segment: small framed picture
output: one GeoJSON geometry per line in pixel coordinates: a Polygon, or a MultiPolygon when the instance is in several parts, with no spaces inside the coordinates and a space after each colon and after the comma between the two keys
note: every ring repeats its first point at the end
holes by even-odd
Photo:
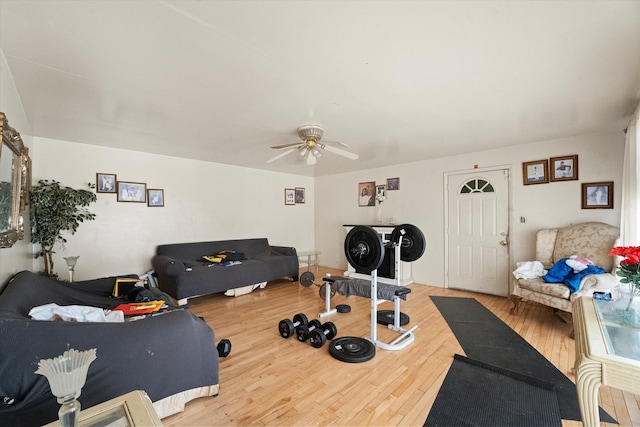
{"type": "Polygon", "coordinates": [[[399,190],[399,178],[388,178],[386,181],[386,187],[387,191],[398,190],[399,190]]]}
{"type": "Polygon", "coordinates": [[[358,206],[375,206],[375,199],[376,191],[375,182],[362,182],[358,184],[358,206]]]}
{"type": "Polygon", "coordinates": [[[539,160],[528,162],[523,162],[523,185],[541,184],[549,182],[548,169],[548,159],[539,160]]]}
{"type": "Polygon", "coordinates": [[[147,203],[149,207],[164,207],[164,189],[147,189],[147,203]]]}
{"type": "Polygon", "coordinates": [[[146,203],[146,184],[133,182],[117,181],[117,202],[133,202],[146,203]]]}
{"type": "Polygon", "coordinates": [[[295,189],[285,189],[284,191],[284,195],[285,205],[295,205],[295,189]]]}
{"type": "Polygon", "coordinates": [[[295,203],[298,204],[304,204],[305,202],[305,189],[296,187],[295,190],[295,203]]]}
{"type": "Polygon", "coordinates": [[[605,182],[582,183],[582,209],[613,209],[613,198],[614,196],[613,181],[605,182]]]}
{"type": "Polygon", "coordinates": [[[550,181],[563,181],[578,180],[578,155],[571,155],[573,156],[556,157],[550,158],[550,181]]]}
{"type": "Polygon", "coordinates": [[[116,194],[116,186],[117,178],[116,174],[98,173],[96,175],[96,193],[111,193],[116,194]]]}
{"type": "Polygon", "coordinates": [[[386,186],[384,185],[377,185],[376,188],[376,199],[379,203],[381,200],[384,201],[386,197],[385,192],[386,186]]]}

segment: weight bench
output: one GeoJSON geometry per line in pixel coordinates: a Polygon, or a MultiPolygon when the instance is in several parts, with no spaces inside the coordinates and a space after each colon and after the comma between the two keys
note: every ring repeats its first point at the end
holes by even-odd
{"type": "Polygon", "coordinates": [[[413,332],[417,326],[407,330],[400,326],[400,300],[406,300],[407,296],[412,290],[409,288],[381,283],[377,283],[377,276],[370,281],[361,279],[354,279],[338,276],[329,276],[323,278],[325,285],[325,299],[326,311],[319,314],[321,318],[328,315],[336,313],[336,308],[331,309],[331,305],[330,300],[332,292],[332,287],[337,292],[347,297],[352,296],[359,296],[371,299],[371,335],[370,339],[375,345],[388,350],[398,350],[403,348],[412,343],[415,338],[413,332]],[[378,304],[386,301],[394,301],[394,320],[393,324],[388,324],[388,328],[402,334],[390,343],[385,343],[377,341],[376,309],[378,304]]]}

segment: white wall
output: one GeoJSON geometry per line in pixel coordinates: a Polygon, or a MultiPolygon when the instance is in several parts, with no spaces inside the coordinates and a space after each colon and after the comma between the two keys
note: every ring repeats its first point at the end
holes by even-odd
{"type": "Polygon", "coordinates": [[[80,255],[73,279],[81,280],[109,275],[131,273],[141,274],[151,268],[150,261],[157,244],[242,238],[267,237],[272,245],[292,246],[301,250],[314,247],[314,185],[313,178],[170,157],[35,137],[33,143],[33,183],[41,179],[53,179],[76,189],[85,188],[88,182],[95,183],[96,173],[116,173],[118,180],[146,183],[148,188],[165,189],[165,207],[150,208],[141,203],[117,202],[116,194],[97,193],[98,201],[89,208],[97,215],[95,220],[81,224],[76,234],[68,236],[66,247],[56,249],[55,270],[63,277],[68,276],[63,256],[80,255]],[[284,188],[302,187],[306,189],[306,203],[293,206],[284,206],[284,188]]]}
{"type": "MultiPolygon", "coordinates": [[[[32,148],[32,142],[29,136],[31,132],[26,118],[3,52],[0,49],[0,110],[5,114],[10,125],[20,133],[24,143],[28,148],[32,148]]],[[[4,283],[14,274],[19,271],[32,268],[33,259],[31,252],[30,235],[26,229],[24,240],[20,240],[14,244],[11,248],[0,248],[0,290],[4,283]]]]}
{"type": "Polygon", "coordinates": [[[375,181],[378,185],[386,183],[387,178],[400,177],[400,190],[387,192],[387,199],[383,205],[383,218],[394,217],[397,224],[410,223],[420,228],[425,235],[428,245],[424,256],[412,265],[414,281],[442,287],[445,283],[444,228],[444,174],[451,171],[472,170],[476,164],[480,168],[511,165],[512,175],[510,257],[512,262],[534,259],[534,233],[539,228],[562,226],[583,221],[600,221],[619,226],[621,181],[624,144],[623,131],[573,137],[497,150],[473,153],[376,169],[316,178],[315,184],[316,192],[316,249],[322,252],[321,264],[336,268],[347,269],[343,246],[346,233],[341,224],[375,224],[375,207],[359,207],[357,202],[358,182],[375,181]],[[575,154],[579,155],[579,180],[524,186],[522,176],[522,162],[575,154]],[[581,210],[581,182],[614,181],[614,209],[581,210]],[[527,219],[525,223],[518,222],[521,215],[527,219]]]}

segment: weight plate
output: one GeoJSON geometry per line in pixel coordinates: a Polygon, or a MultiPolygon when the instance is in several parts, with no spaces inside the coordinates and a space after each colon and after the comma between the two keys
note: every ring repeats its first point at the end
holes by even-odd
{"type": "Polygon", "coordinates": [[[368,274],[379,268],[383,261],[384,257],[384,245],[381,237],[372,227],[359,225],[352,228],[347,235],[344,246],[345,254],[349,263],[359,271],[368,274]]]}
{"type": "Polygon", "coordinates": [[[335,306],[338,313],[348,313],[351,311],[351,307],[349,305],[345,304],[339,304],[335,306]]]}
{"type": "Polygon", "coordinates": [[[290,337],[294,332],[294,324],[288,319],[284,319],[279,322],[278,329],[281,336],[286,339],[290,337]]]}
{"type": "MultiPolygon", "coordinates": [[[[319,289],[319,295],[324,301],[326,298],[326,288],[327,284],[325,282],[319,289]]],[[[330,297],[333,297],[336,293],[336,289],[333,287],[331,287],[330,293],[330,297]]]]}
{"type": "Polygon", "coordinates": [[[300,284],[305,287],[309,287],[313,285],[315,277],[313,273],[309,271],[303,273],[302,274],[299,279],[300,284]]]}
{"type": "Polygon", "coordinates": [[[422,256],[426,249],[426,240],[424,234],[415,226],[411,224],[401,224],[403,225],[396,226],[392,232],[391,237],[391,243],[397,243],[401,235],[402,239],[400,246],[401,250],[400,251],[401,260],[405,262],[412,262],[417,260],[422,256]]]}
{"type": "Polygon", "coordinates": [[[295,324],[301,324],[306,325],[308,324],[308,320],[307,316],[303,313],[299,313],[295,315],[294,314],[293,320],[294,326],[298,326],[295,324]]]}
{"type": "Polygon", "coordinates": [[[376,352],[374,344],[363,338],[346,336],[338,338],[332,341],[329,346],[329,353],[335,358],[341,361],[351,363],[358,363],[365,362],[373,358],[376,352]]]}
{"type": "MultiPolygon", "coordinates": [[[[379,310],[377,313],[377,323],[384,325],[394,325],[394,310],[379,310]]],[[[407,325],[410,321],[410,317],[406,314],[401,311],[399,317],[399,321],[400,326],[407,325]]]]}

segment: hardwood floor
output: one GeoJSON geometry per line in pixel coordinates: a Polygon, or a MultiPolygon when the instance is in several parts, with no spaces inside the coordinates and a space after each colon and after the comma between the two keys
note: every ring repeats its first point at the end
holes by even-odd
{"type": "MultiPolygon", "coordinates": [[[[324,310],[324,301],[319,296],[317,287],[304,288],[297,283],[283,280],[272,282],[264,289],[237,298],[227,297],[220,294],[196,298],[189,302],[190,311],[205,319],[215,332],[217,341],[227,337],[233,344],[229,357],[220,359],[220,394],[216,397],[198,399],[188,404],[183,412],[161,420],[165,426],[220,426],[243,425],[271,426],[344,425],[386,425],[422,426],[452,361],[454,353],[464,354],[459,344],[429,297],[435,295],[474,297],[516,331],[573,381],[574,340],[569,337],[571,327],[554,314],[550,308],[532,303],[523,303],[519,315],[510,315],[511,304],[506,298],[446,289],[418,284],[411,285],[412,292],[401,306],[401,310],[409,315],[411,320],[407,327],[418,325],[413,343],[399,352],[377,349],[376,356],[368,362],[353,364],[338,361],[329,354],[327,345],[318,350],[291,337],[287,340],[281,338],[277,330],[278,321],[300,312],[304,313],[311,319],[324,310]]],[[[353,310],[347,314],[335,314],[322,320],[335,322],[339,336],[370,336],[370,299],[337,295],[332,300],[332,305],[349,304],[353,310]]],[[[600,393],[600,405],[624,426],[640,426],[640,410],[639,397],[602,386],[600,393]]],[[[379,341],[390,342],[398,334],[380,326],[377,331],[379,341]]],[[[341,276],[342,271],[320,267],[316,277],[323,277],[327,272],[341,276]]],[[[563,420],[563,426],[581,426],[580,422],[563,420]]],[[[386,302],[379,309],[393,309],[393,303],[386,302]]]]}

